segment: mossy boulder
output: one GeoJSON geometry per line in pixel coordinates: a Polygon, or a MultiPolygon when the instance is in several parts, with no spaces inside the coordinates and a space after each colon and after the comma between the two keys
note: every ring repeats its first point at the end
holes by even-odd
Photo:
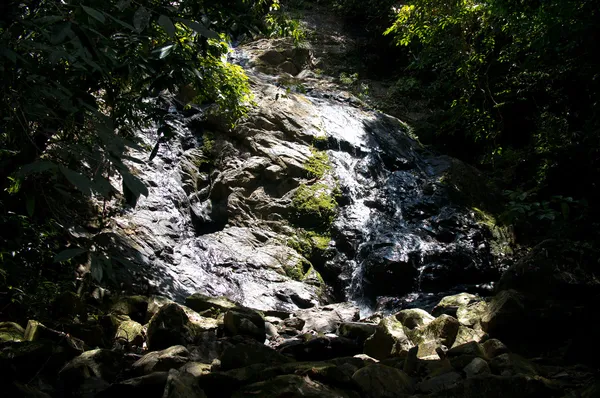
{"type": "Polygon", "coordinates": [[[206,394],[204,392],[198,385],[194,376],[186,372],[180,372],[174,369],[169,371],[167,380],[162,398],[206,398],[206,394]]]}
{"type": "Polygon", "coordinates": [[[196,293],[186,298],[185,302],[186,306],[195,311],[201,313],[205,311],[212,310],[217,314],[224,313],[231,309],[241,307],[234,302],[223,296],[219,297],[214,297],[208,296],[200,293],[196,293]]]}
{"type": "Polygon", "coordinates": [[[126,380],[113,384],[108,388],[96,396],[96,398],[132,397],[155,398],[163,398],[163,395],[168,377],[168,372],[156,372],[151,374],[126,380]]]}
{"type": "Polygon", "coordinates": [[[88,389],[94,385],[103,389],[107,387],[107,383],[111,383],[115,381],[124,368],[125,364],[122,353],[115,351],[104,349],[98,349],[85,352],[72,360],[60,370],[59,377],[59,383],[65,396],[80,396],[85,389],[88,389]],[[93,384],[94,379],[104,381],[104,383],[93,384]]]}
{"type": "Polygon", "coordinates": [[[115,341],[131,346],[135,345],[139,347],[144,343],[144,337],[143,326],[137,322],[130,320],[123,322],[119,324],[115,336],[115,341]]]}
{"type": "Polygon", "coordinates": [[[454,342],[452,348],[471,342],[480,342],[486,335],[486,333],[480,330],[471,329],[471,328],[460,325],[459,329],[454,342]]]}
{"type": "Polygon", "coordinates": [[[144,296],[125,296],[117,299],[115,303],[111,307],[111,313],[121,315],[127,315],[131,319],[135,321],[140,323],[144,323],[146,318],[146,313],[148,309],[148,298],[144,296]]]}
{"type": "Polygon", "coordinates": [[[520,355],[512,353],[506,353],[497,356],[490,360],[490,366],[493,372],[505,376],[510,376],[519,374],[532,376],[536,376],[540,374],[539,368],[536,365],[520,355]]]}
{"type": "Polygon", "coordinates": [[[407,333],[412,342],[416,345],[422,344],[433,341],[437,342],[439,344],[449,347],[453,344],[459,331],[460,325],[457,319],[451,316],[443,314],[423,327],[417,328],[412,330],[407,333]]]}
{"type": "Polygon", "coordinates": [[[11,342],[20,342],[24,340],[25,329],[18,324],[13,322],[0,322],[0,343],[11,342]]]}
{"type": "Polygon", "coordinates": [[[281,375],[265,381],[251,384],[242,388],[231,396],[234,398],[239,398],[253,396],[258,396],[268,398],[277,398],[281,397],[298,398],[302,397],[321,398],[340,398],[349,397],[346,393],[305,377],[294,375],[281,375]]]}
{"type": "Polygon", "coordinates": [[[403,310],[395,314],[397,320],[401,322],[403,325],[409,329],[412,329],[425,326],[432,322],[435,318],[430,314],[426,311],[421,309],[415,308],[417,309],[409,309],[403,310]]]}
{"type": "Polygon", "coordinates": [[[365,341],[364,348],[364,354],[379,360],[395,356],[405,356],[413,345],[406,334],[403,325],[397,320],[395,316],[390,316],[382,319],[376,329],[374,334],[365,341]]]}
{"type": "Polygon", "coordinates": [[[337,333],[341,336],[355,340],[361,344],[362,344],[371,336],[376,332],[377,325],[368,323],[356,322],[344,322],[339,325],[337,333]]]}
{"type": "Polygon", "coordinates": [[[495,357],[509,352],[509,349],[500,340],[496,339],[487,339],[483,344],[483,348],[485,352],[487,358],[491,359],[495,357]]]}
{"type": "Polygon", "coordinates": [[[155,372],[169,371],[171,369],[177,369],[189,362],[190,353],[186,347],[180,345],[176,346],[173,346],[161,351],[156,351],[146,354],[132,365],[132,370],[135,375],[146,375],[155,372]]]}
{"type": "Polygon", "coordinates": [[[232,369],[240,368],[251,365],[258,364],[273,365],[286,363],[292,361],[291,359],[281,354],[269,347],[257,342],[249,342],[236,344],[228,347],[225,349],[220,359],[221,363],[221,370],[225,371],[232,369]]]}
{"type": "Polygon", "coordinates": [[[413,390],[411,378],[404,372],[396,368],[380,364],[373,364],[362,368],[355,372],[352,378],[354,382],[364,396],[375,398],[400,397],[410,395],[413,390]]]}
{"type": "Polygon", "coordinates": [[[193,311],[174,303],[170,303],[160,308],[157,313],[153,316],[148,325],[147,336],[147,342],[149,350],[161,350],[176,345],[193,344],[203,332],[217,329],[219,325],[218,321],[212,318],[206,318],[199,315],[193,311]]]}
{"type": "Polygon", "coordinates": [[[252,337],[261,342],[264,342],[266,338],[266,331],[264,318],[259,312],[249,309],[238,308],[240,309],[231,309],[226,312],[224,319],[225,332],[232,336],[241,335],[252,337]]]}
{"type": "Polygon", "coordinates": [[[483,300],[479,301],[476,301],[466,305],[459,307],[456,312],[458,321],[463,325],[473,328],[481,329],[481,320],[483,316],[487,311],[488,303],[483,300]]]}
{"type": "Polygon", "coordinates": [[[472,294],[466,293],[460,293],[455,295],[443,297],[441,301],[436,305],[432,311],[433,316],[437,316],[445,314],[455,317],[457,316],[457,310],[461,307],[468,305],[470,302],[478,300],[478,296],[472,294]]]}
{"type": "Polygon", "coordinates": [[[24,341],[32,341],[45,340],[61,346],[66,349],[74,355],[83,353],[86,349],[85,343],[79,339],[62,332],[49,328],[37,321],[33,320],[29,320],[24,333],[24,341]]]}

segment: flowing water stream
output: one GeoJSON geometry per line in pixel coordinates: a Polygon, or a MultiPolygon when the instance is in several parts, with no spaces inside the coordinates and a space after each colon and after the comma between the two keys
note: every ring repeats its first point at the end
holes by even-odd
{"type": "MultiPolygon", "coordinates": [[[[497,277],[500,266],[492,254],[489,229],[476,220],[476,214],[452,179],[457,177],[479,178],[476,172],[456,160],[429,152],[413,139],[407,126],[395,118],[367,109],[350,95],[314,77],[302,80],[302,93],[282,85],[280,76],[255,68],[256,50],[238,50],[233,59],[245,68],[251,79],[258,106],[234,132],[218,127],[218,123],[197,122],[204,113],[178,110],[173,124],[178,136],[167,145],[162,145],[154,161],[138,168],[138,174],[150,187],[149,197],[140,199],[137,207],[116,220],[115,237],[129,249],[128,258],[140,266],[137,274],[144,276],[154,291],[179,299],[197,291],[216,296],[222,294],[254,308],[280,310],[309,307],[333,298],[322,295],[325,290],[334,291],[334,300],[352,300],[360,306],[364,316],[375,310],[389,311],[408,306],[428,307],[440,295],[457,289],[484,292],[488,282],[497,277]],[[314,146],[328,154],[334,177],[327,182],[340,190],[339,207],[332,228],[332,240],[325,256],[313,264],[332,289],[327,289],[309,273],[301,278],[290,276],[289,270],[298,265],[301,257],[286,243],[297,233],[289,222],[295,189],[306,180],[302,169],[314,146]],[[208,137],[214,137],[216,157],[208,168],[202,149],[208,137]]],[[[150,145],[157,139],[155,130],[144,132],[144,138],[150,145]]]]}

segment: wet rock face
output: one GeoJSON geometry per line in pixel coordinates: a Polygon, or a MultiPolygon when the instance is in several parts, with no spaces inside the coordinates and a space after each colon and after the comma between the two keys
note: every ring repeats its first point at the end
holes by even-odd
{"type": "MultiPolygon", "coordinates": [[[[168,145],[161,145],[155,158],[143,165],[136,164],[137,174],[150,186],[148,197],[140,199],[136,208],[116,218],[114,230],[106,235],[133,264],[128,267],[130,281],[149,280],[146,289],[180,300],[196,291],[213,297],[224,296],[250,308],[291,311],[323,304],[335,300],[355,300],[373,308],[377,296],[400,297],[410,293],[451,290],[454,286],[487,283],[499,273],[488,243],[489,231],[476,220],[463,187],[459,191],[449,176],[457,160],[432,154],[411,138],[406,125],[394,118],[355,106],[359,103],[324,80],[300,71],[312,67],[311,50],[285,48],[286,43],[261,41],[238,50],[235,60],[245,66],[251,79],[257,107],[232,131],[200,109],[184,111],[171,104],[176,136],[168,145]],[[305,235],[308,229],[330,243],[308,253],[289,243],[305,235]],[[316,153],[324,157],[326,165],[323,174],[315,176],[310,164],[316,153]]],[[[154,131],[146,131],[143,138],[151,146],[158,140],[154,131]]]]}

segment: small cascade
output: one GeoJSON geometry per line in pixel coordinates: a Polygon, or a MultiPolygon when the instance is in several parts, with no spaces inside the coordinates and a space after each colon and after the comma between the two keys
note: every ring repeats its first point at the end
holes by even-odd
{"type": "MultiPolygon", "coordinates": [[[[476,220],[472,210],[449,180],[457,160],[431,153],[412,138],[406,125],[393,117],[367,109],[346,94],[316,78],[293,78],[304,88],[301,94],[282,86],[281,77],[257,67],[259,58],[274,52],[260,47],[267,41],[236,51],[233,59],[245,68],[252,82],[257,108],[233,131],[207,119],[201,109],[184,110],[173,107],[176,138],[167,145],[161,146],[155,159],[137,169],[138,175],[149,184],[149,197],[140,199],[136,208],[116,220],[115,235],[122,244],[132,249],[127,257],[139,267],[138,276],[143,275],[157,292],[179,299],[196,292],[215,296],[224,295],[253,308],[290,311],[334,300],[356,302],[364,317],[377,310],[389,311],[430,301],[433,296],[456,289],[473,290],[497,277],[499,269],[490,250],[488,230],[476,220]],[[331,227],[331,241],[320,261],[312,264],[289,242],[298,234],[293,225],[293,197],[301,184],[310,184],[303,166],[316,147],[328,155],[333,177],[326,182],[339,192],[337,213],[331,227]],[[211,154],[206,152],[207,142],[211,144],[211,154]]],[[[156,142],[156,132],[148,131],[142,136],[149,146],[156,142]]]]}

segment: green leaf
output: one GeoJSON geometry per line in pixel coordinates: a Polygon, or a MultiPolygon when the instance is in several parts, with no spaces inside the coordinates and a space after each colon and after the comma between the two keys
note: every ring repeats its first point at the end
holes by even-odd
{"type": "Polygon", "coordinates": [[[0,49],[0,54],[9,59],[12,63],[16,63],[17,59],[17,54],[13,51],[7,48],[4,48],[0,49]]]}
{"type": "Polygon", "coordinates": [[[141,195],[148,196],[148,189],[140,179],[134,176],[126,170],[121,170],[122,177],[124,183],[131,192],[137,197],[141,195]]]}
{"type": "Polygon", "coordinates": [[[109,14],[107,16],[120,25],[132,31],[133,31],[137,30],[131,25],[109,14]]]}
{"type": "Polygon", "coordinates": [[[91,269],[91,274],[92,278],[96,280],[97,282],[101,282],[102,281],[103,273],[103,259],[96,255],[92,255],[90,267],[91,269]]]}
{"type": "Polygon", "coordinates": [[[94,187],[93,183],[85,176],[79,173],[69,169],[61,165],[59,167],[61,172],[64,174],[68,181],[72,184],[79,190],[86,195],[91,196],[91,192],[94,187]]]}
{"type": "Polygon", "coordinates": [[[59,24],[55,25],[52,31],[50,39],[51,44],[55,45],[63,42],[68,35],[72,32],[71,27],[71,23],[69,22],[59,24]]]}
{"type": "Polygon", "coordinates": [[[158,57],[158,59],[163,59],[169,55],[172,51],[175,46],[175,44],[170,44],[163,46],[156,49],[152,51],[152,54],[158,57]]]}
{"type": "Polygon", "coordinates": [[[175,38],[176,36],[176,30],[174,25],[170,18],[164,15],[161,15],[158,20],[159,25],[164,29],[171,38],[175,38]]]}
{"type": "Polygon", "coordinates": [[[152,161],[156,156],[158,152],[160,143],[160,140],[158,140],[155,145],[150,155],[149,160],[150,161],[152,161]]]}
{"type": "Polygon", "coordinates": [[[140,6],[136,11],[134,15],[133,25],[136,30],[136,31],[141,32],[147,27],[150,20],[151,15],[149,11],[143,6],[140,6]]]}
{"type": "Polygon", "coordinates": [[[20,176],[26,176],[30,174],[41,173],[48,171],[57,169],[57,165],[50,161],[43,160],[39,160],[21,167],[17,174],[20,176]]]}
{"type": "Polygon", "coordinates": [[[76,247],[77,248],[73,248],[67,249],[59,253],[55,256],[53,260],[55,263],[62,262],[69,260],[77,256],[86,252],[87,252],[87,249],[76,247]]]}
{"type": "Polygon", "coordinates": [[[93,18],[97,20],[103,24],[106,20],[104,14],[92,8],[82,5],[83,10],[89,15],[93,18]]]}
{"type": "Polygon", "coordinates": [[[192,29],[200,34],[205,37],[211,39],[220,39],[219,35],[215,32],[207,28],[202,24],[198,22],[192,21],[185,19],[181,18],[177,18],[177,19],[191,29],[192,29]]]}
{"type": "Polygon", "coordinates": [[[27,197],[26,202],[26,206],[27,214],[30,216],[28,217],[33,217],[35,206],[35,197],[33,196],[29,197],[27,197]]]}
{"type": "Polygon", "coordinates": [[[99,177],[94,178],[94,191],[101,195],[105,198],[109,198],[111,193],[116,190],[114,188],[110,183],[109,180],[101,176],[97,176],[99,177]]]}
{"type": "Polygon", "coordinates": [[[53,15],[49,15],[47,16],[41,17],[33,20],[32,23],[35,26],[40,26],[46,24],[52,24],[64,20],[64,16],[53,15]]]}

